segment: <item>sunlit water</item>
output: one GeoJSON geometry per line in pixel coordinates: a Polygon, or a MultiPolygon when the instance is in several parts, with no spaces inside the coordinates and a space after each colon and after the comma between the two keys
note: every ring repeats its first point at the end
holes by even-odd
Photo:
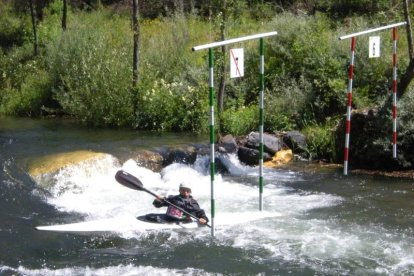
{"type": "MultiPolygon", "coordinates": [[[[207,143],[207,138],[174,134],[162,135],[121,130],[91,130],[66,122],[1,119],[0,124],[1,174],[0,275],[7,275],[410,275],[414,275],[414,185],[412,180],[356,175],[342,176],[340,170],[319,168],[303,164],[296,164],[285,168],[265,170],[264,211],[281,215],[231,226],[217,225],[214,239],[209,229],[178,231],[122,231],[118,233],[82,235],[35,231],[33,226],[77,222],[122,217],[129,217],[160,211],[151,206],[154,197],[147,193],[129,189],[117,183],[114,178],[116,170],[123,169],[138,177],[147,189],[161,195],[176,194],[179,182],[193,183],[193,194],[210,217],[210,180],[207,156],[199,156],[194,165],[172,164],[157,173],[139,166],[128,157],[134,150],[147,149],[175,144],[207,143]],[[87,149],[106,153],[105,157],[95,161],[79,163],[60,170],[49,183],[42,183],[42,179],[31,178],[27,173],[28,163],[35,158],[52,153],[67,152],[87,149]]],[[[215,201],[217,218],[222,214],[234,214],[233,221],[242,220],[244,215],[253,216],[259,209],[258,169],[240,164],[235,156],[221,157],[231,173],[227,175],[217,175],[215,183],[215,201]]]]}

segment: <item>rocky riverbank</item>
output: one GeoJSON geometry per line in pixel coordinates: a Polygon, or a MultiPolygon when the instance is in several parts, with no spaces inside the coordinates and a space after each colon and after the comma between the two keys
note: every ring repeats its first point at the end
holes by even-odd
{"type": "MultiPolygon", "coordinates": [[[[307,149],[306,140],[304,135],[296,131],[279,133],[274,135],[268,134],[264,134],[263,138],[264,158],[264,166],[269,167],[276,167],[290,162],[293,160],[306,160],[310,157],[307,149]]],[[[154,171],[159,171],[164,167],[169,165],[175,162],[187,164],[193,164],[198,156],[210,156],[210,145],[206,144],[198,144],[196,145],[188,145],[177,147],[156,148],[152,150],[141,150],[133,153],[132,158],[139,164],[154,171]]],[[[220,137],[218,142],[215,146],[216,156],[216,170],[225,174],[228,170],[224,164],[219,160],[221,155],[235,154],[242,163],[252,166],[258,165],[260,153],[259,151],[260,141],[259,132],[252,132],[248,135],[243,137],[234,137],[231,135],[220,137]]]]}
{"type": "MultiPolygon", "coordinates": [[[[342,174],[342,164],[329,163],[319,160],[310,160],[310,155],[307,149],[306,139],[304,135],[296,130],[289,132],[280,132],[277,134],[264,134],[263,138],[264,160],[264,166],[268,168],[274,168],[287,165],[290,169],[309,170],[324,167],[331,170],[336,169],[342,174]]],[[[194,164],[197,158],[203,156],[210,157],[210,144],[192,144],[168,147],[160,147],[132,152],[129,156],[123,157],[134,160],[139,165],[159,173],[165,167],[173,163],[194,164]]],[[[241,163],[251,166],[257,166],[259,163],[259,155],[260,138],[258,132],[252,132],[246,136],[236,137],[228,135],[219,138],[218,142],[215,146],[216,157],[215,161],[216,167],[216,171],[223,174],[229,173],[229,169],[225,163],[223,163],[221,157],[227,155],[232,154],[236,155],[241,163]]],[[[71,152],[47,156],[34,160],[29,166],[28,170],[30,175],[35,178],[44,178],[44,183],[49,183],[48,179],[66,166],[84,162],[94,162],[101,159],[110,157],[111,155],[103,153],[86,151],[71,152]]],[[[349,170],[349,174],[359,174],[378,175],[391,177],[410,178],[414,179],[414,170],[386,170],[354,168],[349,170]]],[[[116,158],[109,158],[113,163],[116,158]]],[[[125,160],[118,160],[121,162],[127,161],[125,160]]]]}

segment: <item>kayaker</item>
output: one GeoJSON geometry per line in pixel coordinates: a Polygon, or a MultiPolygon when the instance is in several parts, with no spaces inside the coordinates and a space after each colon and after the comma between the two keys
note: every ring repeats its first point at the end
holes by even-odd
{"type": "MultiPolygon", "coordinates": [[[[199,223],[204,224],[208,223],[208,219],[203,209],[201,209],[197,201],[192,197],[191,192],[192,194],[191,185],[182,183],[179,186],[179,195],[171,196],[167,196],[166,200],[171,203],[193,215],[199,219],[199,223]]],[[[166,199],[162,197],[158,197],[153,201],[153,205],[157,208],[168,206],[166,213],[166,219],[174,221],[191,221],[191,217],[187,215],[173,206],[169,205],[164,199],[166,199]]]]}

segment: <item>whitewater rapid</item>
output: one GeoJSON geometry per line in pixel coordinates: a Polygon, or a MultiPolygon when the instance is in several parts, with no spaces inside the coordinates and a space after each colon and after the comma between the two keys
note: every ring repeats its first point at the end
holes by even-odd
{"type": "MultiPolygon", "coordinates": [[[[335,207],[341,205],[344,200],[341,196],[318,192],[311,192],[292,188],[289,183],[304,182],[303,173],[289,170],[266,169],[264,173],[265,182],[264,191],[264,209],[268,212],[280,213],[282,215],[232,227],[218,228],[213,240],[208,229],[184,233],[160,231],[156,233],[142,231],[119,233],[121,239],[134,239],[144,243],[150,241],[168,252],[190,243],[203,244],[207,247],[225,246],[250,252],[255,252],[249,261],[254,263],[263,264],[286,262],[309,268],[329,274],[346,274],[353,270],[363,274],[392,274],[407,271],[413,266],[413,250],[407,244],[400,241],[398,235],[407,233],[390,232],[380,225],[362,225],[350,223],[342,224],[332,216],[328,219],[318,218],[308,218],[307,214],[313,210],[335,207]],[[352,268],[353,262],[360,262],[359,268],[352,268]],[[367,263],[372,265],[365,269],[367,263]]],[[[210,218],[210,180],[207,157],[199,157],[193,166],[175,163],[165,168],[160,172],[154,172],[138,165],[131,159],[122,164],[114,156],[108,156],[92,163],[85,162],[62,169],[53,178],[54,184],[44,200],[62,212],[73,212],[81,214],[86,221],[127,216],[134,217],[148,213],[159,212],[151,204],[154,198],[147,193],[129,189],[116,182],[114,175],[120,168],[139,178],[147,189],[159,195],[176,195],[179,183],[188,182],[193,185],[193,194],[210,218]]],[[[258,174],[257,168],[245,166],[239,163],[236,156],[228,156],[222,161],[229,168],[230,176],[217,175],[215,179],[215,193],[216,217],[221,213],[235,213],[234,220],[242,219],[243,213],[251,215],[258,212],[259,205],[258,174]]],[[[183,274],[208,275],[211,274],[195,267],[189,267],[183,270],[131,265],[118,265],[100,269],[73,267],[67,270],[31,270],[21,267],[15,270],[27,275],[50,274],[63,275],[78,274],[103,275],[107,274],[132,275],[166,275],[183,274]]]]}

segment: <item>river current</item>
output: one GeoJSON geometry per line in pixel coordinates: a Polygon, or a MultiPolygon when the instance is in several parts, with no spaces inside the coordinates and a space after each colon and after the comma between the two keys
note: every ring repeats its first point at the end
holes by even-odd
{"type": "MultiPolygon", "coordinates": [[[[264,169],[264,210],[281,215],[236,225],[217,227],[213,239],[208,228],[182,231],[158,230],[85,235],[36,231],[34,226],[59,224],[127,216],[133,217],[157,211],[151,204],[153,197],[147,193],[126,188],[115,181],[114,176],[117,170],[123,169],[137,176],[149,190],[161,195],[176,194],[179,183],[187,181],[193,183],[193,195],[210,217],[210,180],[207,156],[199,156],[193,165],[171,164],[158,173],[140,166],[130,158],[136,150],[197,143],[208,144],[208,137],[189,134],[161,134],[123,130],[90,129],[69,121],[18,119],[0,119],[0,195],[0,275],[414,275],[414,180],[356,174],[342,175],[341,169],[319,167],[302,162],[275,169],[264,169]],[[91,162],[81,162],[66,166],[50,177],[34,177],[28,172],[33,161],[48,155],[85,151],[104,153],[103,157],[91,162]]],[[[234,214],[234,220],[259,211],[258,168],[242,165],[234,155],[220,158],[231,173],[216,176],[215,187],[216,217],[221,213],[234,214]]]]}

